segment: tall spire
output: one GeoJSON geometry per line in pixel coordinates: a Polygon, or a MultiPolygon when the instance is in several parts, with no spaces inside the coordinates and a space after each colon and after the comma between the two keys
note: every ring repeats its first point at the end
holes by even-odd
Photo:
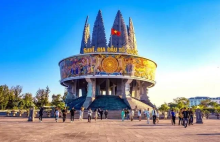
{"type": "Polygon", "coordinates": [[[90,45],[95,47],[95,51],[96,51],[98,47],[105,47],[105,48],[107,47],[106,43],[106,39],[105,32],[104,24],[101,11],[100,9],[98,12],[97,18],[96,16],[96,20],[94,24],[92,38],[92,45],[90,45]]]}
{"type": "Polygon", "coordinates": [[[120,11],[119,9],[118,11],[115,18],[114,23],[112,27],[114,29],[121,32],[121,35],[119,36],[112,35],[111,34],[112,38],[110,36],[110,40],[109,45],[110,47],[112,43],[112,47],[113,46],[119,48],[124,47],[126,50],[128,47],[128,36],[126,26],[124,22],[124,20],[120,11]],[[112,39],[112,42],[111,41],[112,39]]]}
{"type": "Polygon", "coordinates": [[[128,39],[130,48],[135,50],[136,51],[137,51],[137,47],[135,33],[133,23],[131,18],[129,16],[129,20],[128,35],[128,39]]]}
{"type": "Polygon", "coordinates": [[[91,43],[90,38],[90,27],[88,23],[88,18],[90,17],[87,16],[84,28],[83,33],[81,44],[80,54],[81,54],[85,53],[83,51],[84,48],[89,48],[90,46],[90,41],[91,43]]]}

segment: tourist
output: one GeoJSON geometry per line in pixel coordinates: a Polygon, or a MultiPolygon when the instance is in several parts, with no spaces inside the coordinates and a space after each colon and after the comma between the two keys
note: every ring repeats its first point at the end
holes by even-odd
{"type": "Polygon", "coordinates": [[[146,111],[145,109],[144,115],[145,114],[147,120],[147,124],[150,124],[150,116],[149,107],[146,111]]]}
{"type": "Polygon", "coordinates": [[[124,122],[125,113],[124,108],[121,113],[122,122],[123,120],[124,122]]]}
{"type": "Polygon", "coordinates": [[[194,116],[192,109],[193,108],[190,108],[189,113],[189,126],[190,124],[193,125],[193,114],[194,116]]]}
{"type": "Polygon", "coordinates": [[[130,120],[133,121],[134,115],[134,110],[132,108],[130,111],[130,120]]]}
{"type": "Polygon", "coordinates": [[[57,107],[55,110],[55,121],[58,122],[59,116],[59,109],[57,107]]]}
{"type": "Polygon", "coordinates": [[[42,122],[43,112],[43,107],[41,107],[39,113],[39,122],[42,122]]]}
{"type": "Polygon", "coordinates": [[[92,115],[92,111],[91,108],[89,108],[88,113],[88,122],[91,122],[92,115]]]}
{"type": "Polygon", "coordinates": [[[95,109],[94,113],[95,111],[94,119],[95,117],[95,122],[97,120],[98,116],[98,109],[95,109]]]}
{"type": "Polygon", "coordinates": [[[62,109],[63,118],[63,122],[65,122],[67,113],[67,110],[65,106],[63,110],[62,109]]]}
{"type": "Polygon", "coordinates": [[[171,113],[172,125],[175,125],[175,121],[176,115],[173,109],[172,108],[171,113]]]}
{"type": "Polygon", "coordinates": [[[83,105],[80,110],[79,120],[83,120],[84,107],[83,105]]]}
{"type": "Polygon", "coordinates": [[[183,125],[183,109],[180,109],[179,114],[179,126],[180,124],[183,125]]]}
{"type": "Polygon", "coordinates": [[[156,123],[159,123],[159,111],[157,109],[157,112],[156,123]]]}
{"type": "Polygon", "coordinates": [[[158,112],[154,109],[156,108],[153,108],[152,112],[153,122],[154,126],[155,125],[157,113],[158,112]]]}
{"type": "Polygon", "coordinates": [[[185,128],[187,127],[188,119],[188,110],[187,112],[186,108],[184,108],[182,113],[183,115],[183,124],[185,128]]]}
{"type": "Polygon", "coordinates": [[[102,120],[103,112],[103,110],[99,108],[99,112],[101,120],[102,120]]]}
{"type": "Polygon", "coordinates": [[[105,110],[104,115],[105,113],[105,119],[107,119],[108,114],[108,110],[105,110]]]}
{"type": "Polygon", "coordinates": [[[71,124],[73,120],[74,122],[74,117],[76,110],[75,111],[74,106],[70,111],[71,116],[70,120],[71,118],[71,124]]]}
{"type": "Polygon", "coordinates": [[[141,109],[138,110],[138,116],[140,122],[141,120],[141,109]]]}

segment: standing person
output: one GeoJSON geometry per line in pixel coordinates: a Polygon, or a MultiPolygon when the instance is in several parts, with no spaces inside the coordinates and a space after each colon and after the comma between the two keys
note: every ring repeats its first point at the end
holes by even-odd
{"type": "Polygon", "coordinates": [[[175,125],[175,121],[176,115],[173,109],[172,108],[171,115],[172,121],[172,125],[175,125]]]}
{"type": "Polygon", "coordinates": [[[43,107],[41,107],[39,113],[39,122],[42,122],[43,111],[43,107]]]}
{"type": "Polygon", "coordinates": [[[194,116],[192,109],[193,108],[190,108],[189,113],[189,125],[193,125],[193,114],[194,116]]]}
{"type": "Polygon", "coordinates": [[[141,120],[141,109],[138,110],[138,116],[140,122],[141,120]]]}
{"type": "Polygon", "coordinates": [[[183,109],[180,109],[179,114],[179,126],[180,124],[183,125],[183,109]]]}
{"type": "Polygon", "coordinates": [[[101,110],[100,108],[99,111],[101,119],[102,121],[103,112],[102,108],[101,110]]]}
{"type": "Polygon", "coordinates": [[[149,107],[146,111],[145,109],[145,112],[144,112],[147,120],[147,124],[150,124],[150,116],[149,107]]]}
{"type": "Polygon", "coordinates": [[[154,109],[156,108],[153,108],[152,112],[153,122],[154,126],[155,125],[157,113],[158,112],[154,109]]]}
{"type": "Polygon", "coordinates": [[[57,107],[55,110],[55,121],[58,122],[59,116],[59,109],[57,107]]]}
{"type": "Polygon", "coordinates": [[[62,109],[63,118],[63,122],[65,122],[67,113],[67,110],[65,106],[63,110],[62,109]]]}
{"type": "Polygon", "coordinates": [[[132,108],[130,111],[130,120],[133,121],[134,115],[134,110],[132,108]]]}
{"type": "Polygon", "coordinates": [[[129,108],[128,110],[127,108],[127,120],[131,119],[130,118],[129,108]]]}
{"type": "Polygon", "coordinates": [[[97,120],[98,116],[98,109],[95,109],[94,113],[95,111],[94,119],[95,117],[95,122],[97,120]]]}
{"type": "Polygon", "coordinates": [[[104,115],[105,113],[105,119],[107,119],[108,111],[109,110],[105,110],[104,115]]]}
{"type": "Polygon", "coordinates": [[[74,122],[74,117],[76,110],[74,108],[74,107],[70,110],[71,118],[70,116],[71,122],[71,124],[73,120],[74,122]]]}
{"type": "Polygon", "coordinates": [[[157,109],[157,115],[156,122],[159,123],[159,111],[157,109]]]}
{"type": "Polygon", "coordinates": [[[84,106],[82,106],[81,109],[81,117],[80,115],[81,119],[82,120],[83,120],[84,108],[84,106]]]}
{"type": "Polygon", "coordinates": [[[124,122],[125,113],[124,108],[121,113],[122,122],[123,120],[124,122]]]}
{"type": "Polygon", "coordinates": [[[91,107],[90,109],[89,107],[88,114],[88,122],[91,123],[92,113],[91,107]]]}
{"type": "Polygon", "coordinates": [[[183,115],[183,124],[185,128],[187,127],[188,119],[188,112],[184,106],[184,108],[182,113],[183,115]]]}

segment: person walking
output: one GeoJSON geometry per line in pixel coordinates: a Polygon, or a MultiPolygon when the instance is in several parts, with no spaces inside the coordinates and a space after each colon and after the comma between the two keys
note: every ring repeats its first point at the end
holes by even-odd
{"type": "Polygon", "coordinates": [[[63,122],[65,122],[67,113],[67,110],[65,106],[63,110],[62,109],[63,118],[63,122]]]}
{"type": "Polygon", "coordinates": [[[147,124],[150,124],[150,116],[149,107],[146,111],[145,109],[145,112],[144,112],[147,120],[147,124]]]}
{"type": "Polygon", "coordinates": [[[140,122],[141,120],[141,109],[138,110],[138,116],[140,122]]]}
{"type": "Polygon", "coordinates": [[[132,109],[130,109],[130,120],[133,121],[134,115],[134,110],[132,109]]]}
{"type": "Polygon", "coordinates": [[[84,108],[84,106],[82,106],[80,110],[81,111],[80,116],[80,120],[83,120],[84,108]]]}
{"type": "Polygon", "coordinates": [[[39,122],[42,122],[43,112],[43,107],[41,107],[39,113],[39,122]]]}
{"type": "Polygon", "coordinates": [[[94,119],[95,117],[95,122],[97,120],[98,116],[98,109],[95,109],[94,113],[95,111],[94,119]]]}
{"type": "Polygon", "coordinates": [[[191,107],[188,113],[189,113],[189,125],[193,125],[193,116],[194,114],[191,107]]]}
{"type": "Polygon", "coordinates": [[[157,112],[154,107],[152,111],[153,123],[155,126],[156,122],[155,124],[156,121],[157,112]]]}
{"type": "Polygon", "coordinates": [[[182,113],[183,115],[183,124],[185,128],[187,127],[188,119],[188,110],[187,112],[186,108],[184,108],[182,113]]]}
{"type": "Polygon", "coordinates": [[[157,109],[157,114],[156,121],[157,125],[159,122],[159,111],[157,109]]]}
{"type": "Polygon", "coordinates": [[[172,121],[172,125],[175,125],[175,121],[176,115],[173,109],[172,108],[171,115],[172,121]]]}
{"type": "Polygon", "coordinates": [[[179,114],[179,126],[180,124],[183,125],[183,109],[180,109],[179,114]]]}
{"type": "Polygon", "coordinates": [[[59,116],[59,109],[57,107],[55,110],[55,121],[58,122],[59,116]]]}
{"type": "Polygon", "coordinates": [[[108,110],[105,110],[104,115],[105,113],[105,119],[107,119],[108,114],[108,110]]]}
{"type": "Polygon", "coordinates": [[[121,113],[122,122],[123,120],[124,122],[125,113],[124,108],[121,113]]]}
{"type": "Polygon", "coordinates": [[[71,124],[74,120],[74,117],[76,110],[75,111],[74,106],[70,111],[70,116],[71,114],[70,120],[71,118],[71,124]]]}
{"type": "Polygon", "coordinates": [[[92,113],[91,107],[90,109],[89,107],[88,114],[88,122],[91,123],[92,113]]]}

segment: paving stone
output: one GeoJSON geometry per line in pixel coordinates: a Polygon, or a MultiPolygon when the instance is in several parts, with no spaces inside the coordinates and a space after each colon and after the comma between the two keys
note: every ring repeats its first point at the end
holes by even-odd
{"type": "Polygon", "coordinates": [[[82,142],[93,142],[97,141],[102,142],[140,142],[153,141],[173,142],[171,141],[180,142],[185,141],[189,142],[202,141],[218,142],[220,138],[220,120],[204,120],[204,124],[195,124],[186,128],[177,125],[173,127],[170,123],[170,120],[160,120],[159,124],[155,125],[149,124],[151,125],[146,124],[146,120],[140,121],[140,122],[136,120],[132,122],[128,121],[121,122],[121,120],[114,119],[100,120],[96,122],[89,123],[85,120],[81,121],[76,120],[73,124],[68,120],[64,123],[60,122],[56,123],[52,118],[43,119],[43,122],[41,123],[37,121],[33,122],[27,122],[27,119],[23,118],[16,118],[0,117],[0,142],[19,142],[28,141],[63,142],[61,141],[68,142],[68,141],[75,142],[79,141],[82,142]]]}

